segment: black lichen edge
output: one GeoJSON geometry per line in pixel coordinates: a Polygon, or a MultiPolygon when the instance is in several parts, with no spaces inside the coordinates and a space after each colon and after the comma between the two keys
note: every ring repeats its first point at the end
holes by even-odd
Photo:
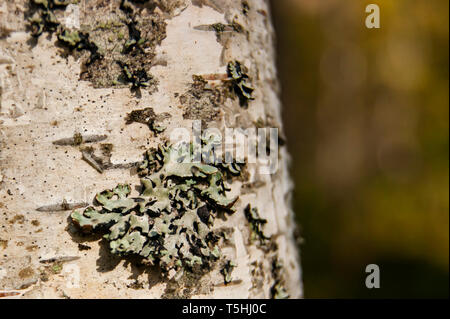
{"type": "Polygon", "coordinates": [[[232,61],[227,64],[227,74],[231,81],[232,87],[234,91],[238,97],[240,102],[240,105],[245,108],[248,107],[249,101],[254,99],[252,96],[254,89],[248,82],[249,81],[249,77],[245,72],[240,62],[238,61],[232,61]]]}
{"type": "Polygon", "coordinates": [[[152,132],[156,135],[163,132],[167,128],[161,124],[157,124],[157,116],[154,111],[153,108],[147,107],[148,108],[134,110],[127,114],[126,121],[127,126],[132,123],[139,123],[147,125],[152,132]]]}
{"type": "Polygon", "coordinates": [[[147,74],[146,70],[143,68],[141,68],[135,71],[131,71],[128,64],[125,63],[121,61],[116,61],[121,68],[122,70],[125,81],[131,84],[131,88],[132,90],[136,90],[142,87],[146,87],[150,86],[150,82],[151,80],[152,82],[153,78],[152,76],[147,74]]]}
{"type": "Polygon", "coordinates": [[[272,262],[272,274],[274,278],[275,281],[271,288],[271,298],[274,299],[287,299],[290,297],[286,290],[284,286],[284,281],[282,277],[282,272],[283,266],[281,262],[278,258],[279,257],[275,257],[272,262]]]}
{"type": "MultiPolygon", "coordinates": [[[[259,240],[261,245],[266,245],[268,249],[272,251],[276,250],[278,246],[272,237],[268,237],[263,233],[262,226],[266,224],[268,220],[260,218],[257,208],[252,208],[249,203],[244,210],[245,216],[250,225],[250,232],[251,230],[250,239],[252,241],[259,240]]],[[[274,283],[270,289],[270,294],[272,299],[288,299],[289,295],[286,290],[284,285],[283,272],[283,264],[276,254],[272,261],[272,275],[274,279],[274,283]]]]}
{"type": "Polygon", "coordinates": [[[220,271],[224,278],[224,283],[225,285],[229,284],[232,280],[231,274],[236,265],[235,263],[229,260],[228,259],[220,271]]]}

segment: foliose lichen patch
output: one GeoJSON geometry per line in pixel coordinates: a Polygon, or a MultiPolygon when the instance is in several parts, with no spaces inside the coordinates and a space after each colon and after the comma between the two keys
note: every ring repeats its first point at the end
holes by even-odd
{"type": "Polygon", "coordinates": [[[221,238],[212,229],[215,217],[220,213],[234,213],[233,207],[238,198],[228,198],[227,193],[228,189],[225,183],[225,176],[236,173],[227,166],[214,162],[207,164],[182,162],[186,155],[193,151],[191,145],[179,148],[161,145],[156,149],[151,149],[146,152],[144,160],[138,170],[141,177],[140,194],[136,197],[130,197],[131,189],[130,185],[120,184],[113,189],[100,192],[95,197],[98,207],[89,207],[83,211],[74,211],[71,215],[72,221],[86,232],[103,230],[112,253],[122,256],[127,255],[138,255],[151,264],[159,265],[164,273],[174,270],[208,270],[220,256],[218,243],[221,238]]]}

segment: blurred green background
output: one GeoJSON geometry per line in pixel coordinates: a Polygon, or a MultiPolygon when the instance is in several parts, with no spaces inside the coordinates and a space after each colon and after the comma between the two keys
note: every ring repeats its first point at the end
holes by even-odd
{"type": "Polygon", "coordinates": [[[278,69],[282,87],[283,115],[289,150],[292,156],[291,172],[295,183],[294,207],[304,241],[301,248],[305,293],[306,298],[358,298],[449,297],[449,133],[448,120],[449,2],[445,0],[387,0],[383,1],[337,0],[272,0],[272,11],[277,37],[278,69]],[[365,286],[365,266],[372,263],[379,265],[381,272],[381,288],[369,290],[365,286]],[[366,17],[365,8],[371,2],[380,6],[381,29],[366,29],[364,22],[366,17]]]}

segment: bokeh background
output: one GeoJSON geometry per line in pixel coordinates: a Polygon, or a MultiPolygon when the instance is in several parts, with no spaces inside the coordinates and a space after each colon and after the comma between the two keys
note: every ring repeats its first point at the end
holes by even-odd
{"type": "Polygon", "coordinates": [[[449,97],[448,93],[449,65],[449,2],[445,0],[272,0],[272,11],[277,37],[278,67],[282,88],[283,114],[289,150],[292,156],[292,175],[295,183],[294,206],[304,242],[301,247],[305,293],[306,298],[388,298],[449,297],[449,132],[448,121],[449,97]],[[365,266],[372,263],[378,264],[381,270],[381,288],[369,290],[365,286],[365,266]],[[365,8],[371,2],[380,6],[381,29],[366,29],[364,22],[366,17],[365,8]]]}

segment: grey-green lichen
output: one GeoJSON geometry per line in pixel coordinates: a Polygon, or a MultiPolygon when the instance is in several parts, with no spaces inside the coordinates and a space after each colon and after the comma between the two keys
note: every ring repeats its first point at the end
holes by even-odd
{"type": "Polygon", "coordinates": [[[151,149],[146,152],[144,160],[138,169],[141,180],[139,197],[130,197],[131,189],[130,185],[120,184],[113,189],[98,193],[95,198],[98,207],[89,207],[83,211],[74,211],[71,215],[72,221],[86,232],[104,230],[104,238],[108,240],[111,253],[119,255],[139,255],[146,261],[160,266],[165,274],[172,269],[176,270],[209,269],[214,261],[218,260],[220,256],[218,244],[220,238],[212,229],[215,217],[219,213],[234,213],[233,207],[238,198],[229,198],[226,193],[229,189],[225,186],[225,176],[230,173],[228,167],[215,163],[207,164],[183,162],[184,158],[193,151],[191,145],[176,148],[162,144],[156,149],[151,149]]]}

